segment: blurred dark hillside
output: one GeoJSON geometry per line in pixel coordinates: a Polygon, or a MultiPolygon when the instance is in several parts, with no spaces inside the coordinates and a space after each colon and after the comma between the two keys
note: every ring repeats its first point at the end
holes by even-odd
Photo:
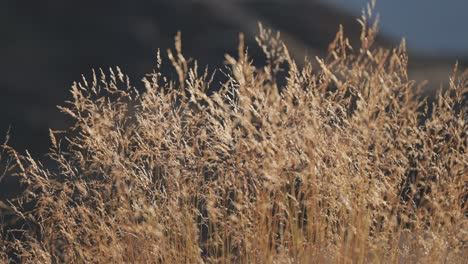
{"type": "MultiPolygon", "coordinates": [[[[313,1],[222,1],[218,0],[178,1],[161,0],[121,1],[93,1],[89,0],[73,1],[46,0],[42,1],[22,0],[2,0],[0,4],[0,104],[0,135],[4,135],[11,124],[11,144],[19,150],[29,149],[35,157],[41,157],[49,147],[48,128],[63,129],[66,125],[65,117],[56,109],[69,97],[68,92],[73,81],[81,79],[81,74],[90,76],[92,68],[120,66],[131,78],[136,86],[144,74],[152,71],[158,47],[163,51],[173,46],[173,38],[178,30],[182,31],[184,53],[188,56],[198,59],[201,65],[217,66],[222,64],[225,53],[236,54],[238,32],[245,32],[250,52],[261,57],[259,50],[254,43],[254,36],[257,31],[257,21],[262,21],[266,27],[280,30],[294,57],[300,62],[305,54],[310,57],[323,55],[336,32],[339,24],[344,24],[346,34],[356,41],[361,29],[354,16],[313,1]]],[[[429,79],[436,86],[447,77],[456,58],[419,58],[410,56],[411,75],[418,80],[429,79]]],[[[380,44],[393,47],[399,40],[388,39],[384,36],[379,39],[380,44]]]]}

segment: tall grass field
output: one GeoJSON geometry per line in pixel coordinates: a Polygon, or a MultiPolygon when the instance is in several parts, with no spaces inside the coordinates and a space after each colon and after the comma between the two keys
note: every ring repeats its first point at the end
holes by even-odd
{"type": "Polygon", "coordinates": [[[468,190],[467,119],[468,71],[455,67],[446,87],[441,88],[435,97],[426,98],[423,85],[410,80],[407,71],[408,58],[404,42],[390,50],[373,45],[378,26],[364,15],[360,46],[351,47],[341,27],[325,58],[306,58],[300,63],[293,60],[279,34],[260,26],[257,42],[264,52],[266,60],[263,66],[255,66],[241,35],[238,54],[225,55],[225,67],[214,71],[206,70],[183,55],[181,36],[177,34],[174,49],[158,56],[155,68],[137,88],[119,68],[97,71],[72,86],[73,99],[59,109],[73,121],[68,131],[50,131],[51,147],[45,165],[26,153],[18,153],[5,142],[2,147],[0,174],[20,177],[25,189],[18,197],[0,203],[0,262],[45,263],[466,263],[468,256],[468,190]],[[162,74],[168,66],[173,69],[173,77],[162,74]]]}

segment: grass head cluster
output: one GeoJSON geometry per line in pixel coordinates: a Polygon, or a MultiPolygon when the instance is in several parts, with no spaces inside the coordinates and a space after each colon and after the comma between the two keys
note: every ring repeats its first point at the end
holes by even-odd
{"type": "Polygon", "coordinates": [[[156,69],[143,80],[144,89],[136,89],[118,68],[95,74],[72,86],[73,100],[60,109],[74,120],[67,133],[50,132],[51,148],[46,167],[26,153],[22,155],[4,143],[2,161],[6,165],[5,172],[21,178],[27,189],[19,196],[2,204],[9,209],[9,221],[4,221],[0,236],[0,260],[20,260],[26,263],[142,262],[169,263],[308,263],[464,262],[467,256],[468,229],[467,180],[467,72],[455,69],[448,86],[430,100],[424,98],[421,86],[408,78],[405,43],[391,50],[373,46],[377,24],[368,25],[364,17],[360,47],[351,47],[341,29],[330,46],[328,57],[308,60],[298,66],[277,34],[261,27],[257,40],[265,55],[266,61],[263,67],[255,67],[241,39],[236,56],[225,55],[226,67],[215,73],[226,77],[220,85],[213,83],[213,75],[183,55],[180,36],[176,37],[175,50],[167,53],[177,78],[162,75],[163,63],[159,55],[156,69]]]}

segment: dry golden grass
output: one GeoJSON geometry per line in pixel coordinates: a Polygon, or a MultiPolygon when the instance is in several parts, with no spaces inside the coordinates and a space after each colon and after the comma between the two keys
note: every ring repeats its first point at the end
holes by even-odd
{"type": "Polygon", "coordinates": [[[8,201],[8,205],[20,230],[4,227],[0,237],[0,260],[14,257],[26,263],[140,262],[171,263],[368,263],[431,262],[461,263],[468,258],[467,179],[467,112],[468,74],[455,70],[448,87],[430,104],[423,99],[418,85],[408,79],[405,44],[391,51],[372,46],[377,27],[368,27],[364,17],[361,47],[351,49],[341,29],[331,46],[329,56],[298,67],[277,35],[260,27],[258,42],[266,53],[266,67],[254,68],[241,40],[237,58],[226,56],[228,79],[218,91],[209,91],[211,75],[188,63],[182,53],[180,35],[176,40],[176,51],[167,53],[178,75],[178,80],[169,80],[161,74],[161,58],[155,71],[144,80],[146,91],[142,93],[135,90],[118,68],[108,74],[94,74],[90,80],[84,79],[72,87],[73,101],[61,109],[76,121],[65,135],[51,131],[52,143],[50,157],[56,164],[55,169],[47,169],[28,155],[20,155],[5,144],[3,160],[14,162],[6,169],[24,180],[27,188],[20,198],[8,201]]]}

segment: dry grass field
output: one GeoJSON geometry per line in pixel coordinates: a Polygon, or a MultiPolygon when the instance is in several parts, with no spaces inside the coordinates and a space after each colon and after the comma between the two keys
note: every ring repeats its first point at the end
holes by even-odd
{"type": "Polygon", "coordinates": [[[405,43],[393,49],[373,46],[378,23],[369,23],[368,14],[362,18],[361,46],[350,47],[344,32],[340,29],[325,58],[306,58],[299,68],[278,35],[260,26],[257,41],[267,60],[264,67],[254,67],[241,34],[238,55],[226,55],[226,68],[215,71],[226,79],[218,89],[212,81],[212,74],[184,56],[180,34],[176,38],[175,49],[167,52],[168,66],[159,55],[156,69],[143,80],[144,90],[135,88],[118,68],[99,72],[74,84],[72,90],[73,100],[60,109],[74,121],[68,132],[50,131],[51,147],[47,167],[25,154],[18,153],[5,142],[1,159],[4,169],[0,175],[13,174],[22,179],[25,189],[21,197],[1,202],[0,261],[19,261],[27,263],[313,263],[463,263],[468,257],[468,193],[467,118],[468,72],[455,67],[448,86],[429,100],[423,97],[423,86],[408,79],[405,43]],[[175,78],[161,75],[162,67],[174,67],[175,78]]]}

